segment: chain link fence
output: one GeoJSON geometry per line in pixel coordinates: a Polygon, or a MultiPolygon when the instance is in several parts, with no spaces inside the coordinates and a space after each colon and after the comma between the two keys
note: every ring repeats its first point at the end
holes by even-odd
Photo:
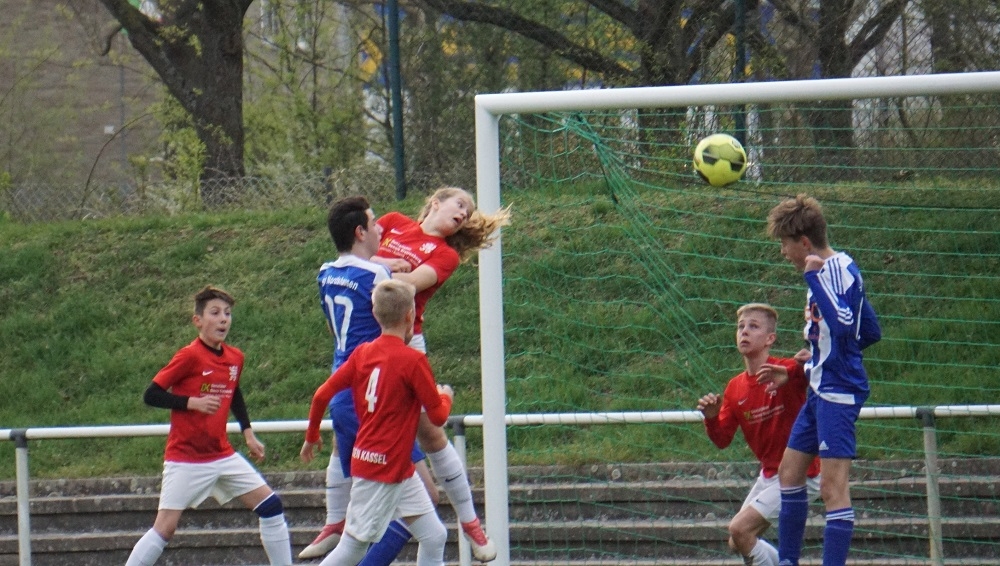
{"type": "Polygon", "coordinates": [[[23,223],[94,219],[121,216],[167,215],[204,210],[267,210],[301,207],[327,207],[334,199],[359,193],[374,201],[385,201],[395,197],[395,182],[392,170],[373,164],[366,167],[319,173],[301,173],[272,176],[250,176],[239,178],[221,178],[198,181],[164,180],[134,184],[92,184],[61,186],[33,182],[15,183],[0,188],[0,217],[23,223]]]}

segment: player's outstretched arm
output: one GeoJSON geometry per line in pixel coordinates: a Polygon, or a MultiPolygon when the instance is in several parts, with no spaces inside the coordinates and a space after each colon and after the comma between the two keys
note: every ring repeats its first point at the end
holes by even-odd
{"type": "Polygon", "coordinates": [[[453,401],[454,396],[454,392],[452,387],[447,384],[438,384],[437,388],[439,395],[445,395],[453,401]]]}
{"type": "Polygon", "coordinates": [[[393,272],[393,279],[398,279],[413,285],[418,293],[431,287],[438,282],[438,272],[432,267],[426,264],[419,266],[411,272],[393,272]]]}
{"type": "MultiPolygon", "coordinates": [[[[315,392],[310,406],[307,429],[305,433],[305,443],[320,445],[320,424],[334,395],[340,391],[348,389],[355,374],[355,368],[354,361],[357,356],[350,356],[346,362],[338,368],[336,372],[327,379],[315,392]]],[[[303,457],[301,449],[299,457],[303,457]]]]}
{"type": "Polygon", "coordinates": [[[412,270],[412,266],[407,260],[400,258],[389,258],[378,256],[374,256],[370,258],[372,262],[380,264],[388,268],[392,273],[407,273],[412,270]]]}
{"type": "MultiPolygon", "coordinates": [[[[439,427],[443,426],[447,421],[453,401],[454,393],[450,385],[436,385],[436,398],[431,398],[437,403],[431,402],[423,402],[427,416],[431,423],[439,427]]],[[[417,394],[422,396],[422,393],[417,394]]]]}

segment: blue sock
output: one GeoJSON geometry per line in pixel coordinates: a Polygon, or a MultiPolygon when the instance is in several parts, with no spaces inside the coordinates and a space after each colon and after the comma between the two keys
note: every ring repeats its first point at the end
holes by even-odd
{"type": "Polygon", "coordinates": [[[388,530],[379,541],[370,547],[365,556],[358,566],[387,566],[392,563],[401,552],[406,544],[410,539],[412,535],[406,528],[404,523],[401,520],[397,519],[390,522],[388,530]]]}
{"type": "Polygon", "coordinates": [[[780,561],[778,566],[798,566],[808,512],[808,498],[806,486],[797,486],[795,487],[781,488],[781,508],[779,514],[778,548],[780,561]]]}
{"type": "Polygon", "coordinates": [[[824,531],[823,560],[823,566],[845,566],[850,547],[854,523],[853,507],[843,508],[826,512],[826,523],[824,531]]]}

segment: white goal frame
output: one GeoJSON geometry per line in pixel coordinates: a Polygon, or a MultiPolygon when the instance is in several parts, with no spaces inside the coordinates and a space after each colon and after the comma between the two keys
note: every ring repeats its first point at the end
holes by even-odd
{"type": "MultiPolygon", "coordinates": [[[[501,208],[500,183],[499,118],[504,115],[542,112],[701,106],[935,95],[949,95],[1000,92],[1000,71],[951,74],[695,85],[591,90],[491,94],[475,96],[477,195],[479,209],[492,214],[501,208]]],[[[507,459],[505,375],[504,362],[502,268],[502,243],[499,239],[492,247],[479,253],[480,313],[485,502],[488,534],[497,545],[498,553],[494,566],[510,566],[507,459]]]]}

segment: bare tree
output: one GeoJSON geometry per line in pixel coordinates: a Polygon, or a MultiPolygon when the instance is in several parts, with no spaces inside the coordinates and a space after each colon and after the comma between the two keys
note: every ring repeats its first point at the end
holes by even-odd
{"type": "MultiPolygon", "coordinates": [[[[730,31],[735,15],[730,3],[723,0],[701,0],[693,4],[679,0],[641,0],[634,2],[611,0],[587,0],[583,2],[605,19],[593,25],[620,26],[628,36],[635,39],[636,51],[630,52],[617,49],[603,49],[589,45],[552,23],[533,17],[530,13],[532,2],[507,7],[464,0],[414,0],[419,4],[460,20],[490,24],[509,30],[534,41],[543,47],[591,72],[601,74],[609,84],[649,86],[687,84],[699,69],[699,62],[705,59],[709,51],[730,31]],[[623,58],[638,54],[639,65],[635,66],[623,58]]],[[[746,5],[747,13],[757,8],[759,0],[747,0],[746,5]]]]}
{"type": "MultiPolygon", "coordinates": [[[[812,3],[783,0],[769,0],[777,9],[783,21],[799,32],[805,44],[815,48],[814,59],[818,65],[820,78],[848,78],[859,62],[882,42],[893,25],[897,25],[909,0],[891,0],[880,5],[873,11],[865,10],[871,4],[866,0],[822,0],[816,9],[812,3]]],[[[851,101],[817,101],[805,114],[813,135],[814,145],[824,150],[817,153],[817,159],[827,165],[848,165],[851,160],[851,149],[854,145],[851,118],[851,101]]]]}
{"type": "Polygon", "coordinates": [[[221,204],[233,195],[219,182],[206,182],[242,177],[244,173],[243,86],[243,20],[252,0],[162,0],[159,4],[160,19],[148,17],[130,4],[129,0],[100,0],[127,33],[130,43],[152,67],[172,95],[190,115],[199,138],[206,150],[206,159],[201,177],[203,190],[202,199],[208,207],[221,204]]]}
{"type": "MultiPolygon", "coordinates": [[[[608,50],[591,36],[575,34],[555,21],[536,18],[538,2],[489,3],[464,0],[412,0],[418,4],[460,20],[490,24],[526,37],[548,50],[592,73],[599,74],[606,84],[617,86],[646,86],[687,84],[697,76],[728,79],[728,69],[710,69],[713,53],[726,48],[723,41],[732,32],[736,17],[734,3],[727,0],[581,0],[571,5],[585,5],[606,26],[617,26],[617,31],[604,33],[605,37],[627,37],[631,38],[608,50]],[[633,50],[620,49],[620,45],[634,44],[633,50]]],[[[769,59],[785,60],[782,69],[796,68],[790,63],[808,53],[808,64],[797,66],[811,71],[816,63],[823,78],[849,77],[857,64],[882,41],[886,34],[898,20],[909,0],[890,0],[874,6],[869,0],[821,0],[815,3],[792,0],[770,0],[782,28],[798,35],[799,40],[772,46],[756,26],[747,26],[745,40],[753,52],[769,52],[769,59]]],[[[807,114],[816,146],[830,150],[818,152],[833,165],[851,160],[852,134],[850,101],[819,102],[807,114]]],[[[753,21],[761,0],[745,0],[746,21],[753,21]]]]}

